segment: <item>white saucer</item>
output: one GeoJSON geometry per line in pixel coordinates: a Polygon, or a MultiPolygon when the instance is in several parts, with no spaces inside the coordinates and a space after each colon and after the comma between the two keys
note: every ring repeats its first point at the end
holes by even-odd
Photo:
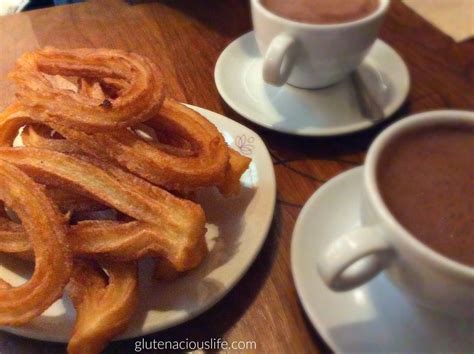
{"type": "MultiPolygon", "coordinates": [[[[256,133],[240,124],[223,116],[205,109],[187,105],[203,115],[221,131],[227,143],[236,150],[252,158],[249,168],[241,178],[242,189],[238,197],[225,199],[214,190],[208,189],[199,192],[198,199],[205,211],[207,220],[207,229],[206,238],[209,250],[209,254],[200,266],[185,276],[169,283],[152,280],[153,263],[145,261],[140,264],[140,303],[127,331],[115,339],[124,339],[142,336],[180,324],[193,318],[205,311],[215,304],[230,291],[246,272],[258,254],[265,240],[272,220],[276,197],[276,183],[271,157],[264,143],[256,133]]],[[[75,319],[75,314],[68,297],[64,296],[41,315],[26,325],[19,327],[1,327],[2,330],[23,336],[41,340],[60,342],[68,342],[75,319]]],[[[23,262],[0,255],[0,278],[17,286],[30,277],[32,269],[23,262]]]]}
{"type": "MultiPolygon", "coordinates": [[[[262,78],[262,60],[252,31],[234,40],[220,55],[215,68],[215,80],[220,96],[238,113],[255,123],[269,129],[291,134],[307,136],[330,136],[351,133],[371,127],[373,123],[361,116],[353,89],[349,79],[327,88],[316,90],[299,89],[287,84],[279,88],[266,84],[262,78]]],[[[383,109],[386,118],[393,114],[402,104],[407,96],[410,84],[409,72],[402,58],[389,46],[381,40],[377,40],[359,69],[370,91],[383,109]]]]}
{"type": "Polygon", "coordinates": [[[355,168],[336,177],[323,186],[311,197],[302,210],[295,226],[291,248],[291,257],[292,271],[298,294],[305,311],[315,328],[335,352],[366,353],[370,352],[385,353],[412,353],[471,352],[474,348],[474,320],[463,320],[445,316],[423,309],[413,304],[382,274],[360,288],[344,293],[337,293],[328,289],[319,277],[316,268],[318,253],[334,238],[359,224],[358,208],[362,184],[362,168],[355,168]]]}

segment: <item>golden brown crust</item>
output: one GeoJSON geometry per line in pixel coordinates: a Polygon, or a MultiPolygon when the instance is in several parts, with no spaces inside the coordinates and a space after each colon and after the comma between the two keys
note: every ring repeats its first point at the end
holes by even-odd
{"type": "Polygon", "coordinates": [[[18,287],[6,287],[0,290],[0,325],[17,325],[26,323],[40,314],[62,295],[63,289],[69,279],[72,263],[72,257],[66,242],[66,232],[65,219],[46,195],[40,186],[18,168],[0,159],[0,199],[15,212],[22,222],[22,226],[34,251],[35,261],[35,270],[30,280],[18,287]]]}
{"type": "Polygon", "coordinates": [[[157,187],[110,164],[86,156],[76,157],[52,151],[29,148],[0,148],[0,159],[8,161],[23,169],[36,180],[47,185],[69,189],[98,201],[134,218],[135,222],[125,224],[104,222],[79,223],[71,228],[70,244],[76,254],[97,255],[124,260],[136,259],[149,255],[165,256],[180,271],[191,269],[198,265],[206,254],[205,241],[205,217],[202,208],[193,202],[179,198],[157,187]]]}
{"type": "Polygon", "coordinates": [[[229,148],[218,129],[200,114],[170,98],[165,99],[162,78],[156,66],[147,59],[136,54],[111,49],[86,49],[64,50],[45,48],[22,55],[10,76],[17,85],[17,102],[12,103],[0,116],[0,252],[8,253],[35,262],[35,272],[28,282],[16,288],[0,279],[0,325],[13,325],[25,323],[37,316],[59,297],[68,281],[67,291],[78,314],[67,352],[72,354],[99,353],[113,337],[124,331],[136,307],[138,299],[137,268],[135,262],[148,255],[156,259],[155,278],[171,280],[198,266],[207,254],[205,216],[201,206],[188,199],[202,187],[217,187],[223,196],[236,195],[240,189],[240,178],[249,165],[250,159],[229,148]],[[12,148],[15,139],[20,134],[24,147],[12,148]],[[74,255],[74,271],[70,274],[74,255]]]}
{"type": "Polygon", "coordinates": [[[72,276],[66,290],[71,299],[76,310],[76,320],[67,350],[69,354],[99,354],[111,339],[125,330],[136,309],[138,302],[138,280],[137,267],[135,263],[101,262],[104,271],[95,261],[75,260],[72,276]]]}
{"type": "Polygon", "coordinates": [[[147,120],[157,114],[161,106],[164,96],[164,88],[162,76],[155,65],[147,59],[136,54],[110,49],[83,49],[63,50],[50,47],[23,54],[18,60],[15,68],[9,75],[15,82],[17,86],[17,99],[40,121],[61,124],[88,132],[105,131],[127,127],[147,120]],[[52,75],[73,76],[86,79],[107,78],[125,80],[129,86],[116,98],[104,99],[87,96],[82,93],[55,87],[44,75],[52,75]]]}
{"type": "Polygon", "coordinates": [[[219,185],[225,179],[225,174],[229,166],[229,150],[222,136],[214,126],[197,112],[171,99],[166,99],[158,115],[151,118],[144,124],[159,132],[171,136],[178,137],[187,142],[186,149],[191,154],[173,153],[168,149],[163,149],[160,145],[152,143],[141,138],[132,130],[124,129],[106,133],[99,133],[91,134],[55,124],[50,124],[53,128],[82,150],[96,157],[114,162],[130,171],[155,184],[171,190],[186,191],[194,190],[199,188],[219,185]]]}

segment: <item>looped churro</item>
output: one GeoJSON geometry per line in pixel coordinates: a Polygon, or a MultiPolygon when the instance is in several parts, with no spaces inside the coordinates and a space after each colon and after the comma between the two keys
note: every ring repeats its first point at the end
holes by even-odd
{"type": "Polygon", "coordinates": [[[35,115],[35,119],[46,122],[52,122],[89,132],[106,131],[131,126],[147,120],[156,115],[161,106],[164,96],[163,79],[156,66],[147,59],[138,55],[118,50],[106,49],[85,49],[63,50],[52,48],[46,48],[23,54],[18,60],[15,68],[9,75],[17,83],[17,98],[23,104],[35,115]],[[76,92],[76,90],[57,87],[44,75],[58,75],[90,79],[123,81],[127,84],[123,90],[117,91],[117,97],[98,98],[76,92]]]}
{"type": "Polygon", "coordinates": [[[215,127],[197,112],[171,99],[166,99],[159,115],[147,121],[143,126],[152,129],[159,141],[147,141],[130,129],[124,129],[106,133],[90,134],[51,123],[47,126],[38,124],[31,124],[35,119],[23,110],[20,105],[12,106],[0,116],[0,146],[11,146],[14,137],[21,126],[28,123],[22,134],[24,144],[28,146],[68,153],[77,153],[83,151],[99,158],[114,162],[152,183],[174,191],[189,192],[203,187],[216,186],[224,196],[237,195],[240,189],[240,177],[248,167],[250,159],[229,148],[215,127]],[[68,139],[53,139],[51,135],[53,129],[68,139]]]}
{"type": "Polygon", "coordinates": [[[224,180],[226,171],[229,166],[229,150],[222,136],[212,123],[208,121],[198,113],[171,99],[166,99],[159,114],[148,120],[145,124],[157,131],[162,135],[177,137],[187,142],[187,146],[183,150],[191,151],[191,154],[173,154],[160,148],[160,146],[143,139],[131,130],[124,129],[106,133],[91,134],[55,124],[49,125],[67,139],[84,151],[96,157],[113,161],[153,183],[172,190],[187,191],[203,187],[219,185],[224,180]]]}
{"type": "Polygon", "coordinates": [[[34,251],[35,269],[31,279],[21,286],[11,287],[3,281],[0,291],[0,325],[17,325],[26,323],[40,314],[62,295],[63,288],[69,280],[72,263],[72,258],[65,238],[66,232],[65,219],[39,186],[34,181],[18,168],[0,159],[0,199],[15,212],[22,223],[22,228],[26,234],[34,251]]]}
{"type": "Polygon", "coordinates": [[[112,165],[86,157],[75,157],[52,151],[30,148],[0,148],[0,159],[10,162],[26,172],[39,182],[51,186],[68,189],[96,200],[134,218],[136,222],[123,224],[100,222],[80,223],[76,226],[72,226],[70,241],[73,249],[79,248],[78,253],[95,254],[104,254],[110,258],[125,260],[136,259],[149,255],[164,257],[168,259],[178,271],[185,271],[193,268],[199,264],[207,251],[204,235],[205,231],[205,217],[202,208],[193,202],[175,197],[171,194],[112,165]]]}

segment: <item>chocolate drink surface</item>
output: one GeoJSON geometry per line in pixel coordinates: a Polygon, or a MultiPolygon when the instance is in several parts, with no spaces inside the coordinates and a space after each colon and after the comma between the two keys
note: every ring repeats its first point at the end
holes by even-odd
{"type": "Polygon", "coordinates": [[[379,7],[379,0],[289,0],[261,0],[262,5],[272,12],[280,16],[295,21],[316,24],[332,24],[350,22],[363,18],[374,12],[379,7]]]}
{"type": "Polygon", "coordinates": [[[381,195],[387,207],[400,224],[419,240],[436,251],[454,260],[474,268],[474,124],[467,124],[438,125],[420,128],[400,135],[390,142],[382,153],[377,168],[377,180],[381,195]]]}

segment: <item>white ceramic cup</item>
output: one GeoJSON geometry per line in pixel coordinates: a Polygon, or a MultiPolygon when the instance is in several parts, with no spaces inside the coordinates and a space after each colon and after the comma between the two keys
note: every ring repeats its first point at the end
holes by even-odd
{"type": "Polygon", "coordinates": [[[362,202],[360,208],[362,226],[334,240],[321,254],[317,264],[318,272],[325,283],[334,290],[339,291],[349,290],[363,284],[383,270],[391,281],[406,294],[418,303],[434,310],[460,317],[474,317],[474,268],[457,262],[438,253],[416,239],[392,216],[381,197],[376,178],[376,173],[382,150],[389,148],[393,139],[415,128],[440,124],[455,124],[460,121],[474,126],[474,112],[445,110],[417,114],[394,124],[379,135],[369,149],[364,167],[362,202]]]}
{"type": "Polygon", "coordinates": [[[335,24],[311,24],[293,21],[279,16],[266,9],[258,0],[251,0],[252,21],[258,46],[264,58],[263,67],[263,78],[267,83],[277,86],[281,86],[287,82],[294,86],[302,88],[322,88],[333,84],[341,80],[358,67],[376,39],[381,22],[389,6],[390,0],[379,0],[379,6],[374,12],[359,20],[335,24]]]}

